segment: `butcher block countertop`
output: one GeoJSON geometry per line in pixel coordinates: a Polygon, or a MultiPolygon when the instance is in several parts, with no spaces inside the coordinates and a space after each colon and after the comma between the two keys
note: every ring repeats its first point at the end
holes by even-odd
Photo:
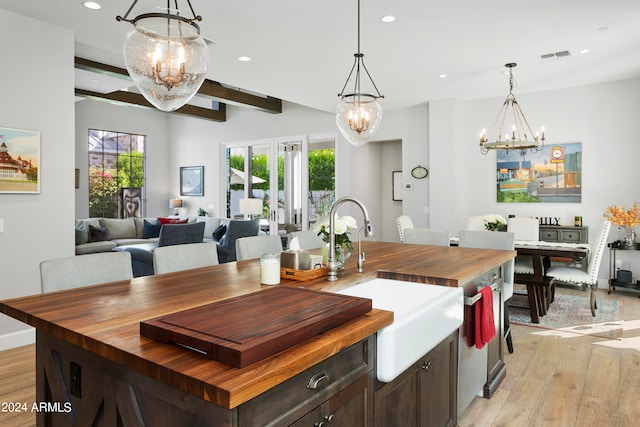
{"type": "MultiPolygon", "coordinates": [[[[140,322],[268,288],[259,284],[259,260],[249,260],[204,268],[153,276],[142,277],[120,282],[1,301],[0,311],[41,331],[144,374],[227,409],[234,408],[367,337],[393,322],[393,313],[375,309],[364,315],[243,368],[236,368],[173,344],[165,344],[140,336],[140,322]]],[[[451,286],[462,286],[476,277],[500,265],[515,256],[515,251],[485,250],[409,245],[363,241],[363,249],[366,253],[365,273],[357,273],[355,267],[356,252],[349,259],[337,282],[328,282],[323,278],[307,282],[283,280],[280,286],[304,287],[313,290],[333,291],[345,288],[378,276],[451,286]]]]}

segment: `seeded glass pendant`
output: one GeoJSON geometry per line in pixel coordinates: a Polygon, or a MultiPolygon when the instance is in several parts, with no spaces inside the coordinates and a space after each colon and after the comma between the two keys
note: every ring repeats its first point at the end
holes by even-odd
{"type": "Polygon", "coordinates": [[[364,54],[360,52],[360,1],[358,0],[358,20],[357,24],[358,40],[357,44],[358,52],[354,55],[355,59],[351,70],[339,96],[341,101],[336,108],[336,124],[342,135],[354,146],[360,146],[366,144],[378,130],[382,120],[382,109],[377,99],[385,97],[379,92],[364,63],[364,54]],[[365,72],[376,94],[362,91],[360,74],[361,68],[365,72]],[[349,93],[344,92],[352,79],[353,75],[353,91],[349,93]]]}
{"type": "Polygon", "coordinates": [[[180,11],[167,8],[156,8],[131,20],[125,19],[131,8],[124,17],[117,17],[118,20],[124,20],[133,24],[133,28],[126,35],[123,47],[125,64],[130,76],[141,93],[153,106],[163,111],[173,111],[185,105],[197,92],[205,79],[209,54],[207,46],[202,38],[196,21],[202,20],[198,15],[190,19],[180,16],[180,11]]]}
{"type": "Polygon", "coordinates": [[[341,100],[336,109],[336,123],[343,136],[354,146],[360,146],[366,144],[377,131],[382,121],[382,109],[375,96],[368,94],[349,94],[341,96],[341,100]]]}

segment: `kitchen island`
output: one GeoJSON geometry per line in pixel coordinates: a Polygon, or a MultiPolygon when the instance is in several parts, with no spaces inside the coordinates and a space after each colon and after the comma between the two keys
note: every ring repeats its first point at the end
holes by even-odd
{"type": "MultiPolygon", "coordinates": [[[[95,421],[108,425],[134,424],[159,425],[170,421],[170,425],[209,425],[213,419],[217,425],[251,425],[246,419],[258,420],[268,410],[252,404],[269,395],[263,407],[268,408],[289,400],[288,408],[298,392],[288,386],[308,374],[321,373],[325,363],[340,366],[341,377],[326,387],[338,398],[346,401],[352,385],[359,385],[355,392],[356,405],[365,406],[370,423],[374,414],[365,402],[370,402],[375,360],[375,332],[393,321],[393,313],[375,309],[365,315],[243,368],[236,368],[210,359],[195,351],[175,345],[158,342],[141,336],[139,330],[142,321],[261,290],[258,260],[251,260],[168,274],[136,278],[132,280],[4,301],[0,303],[1,312],[37,328],[37,400],[59,402],[62,410],[38,413],[38,425],[86,425],[95,421]],[[64,402],[72,402],[73,412],[64,412],[64,402]],[[251,407],[256,407],[257,414],[245,415],[251,407]]],[[[515,255],[514,251],[484,250],[420,246],[373,242],[362,242],[367,255],[364,273],[356,273],[354,256],[348,260],[336,283],[320,279],[308,282],[282,281],[281,286],[299,286],[322,291],[336,291],[379,276],[449,286],[463,286],[480,276],[496,269],[515,255]]],[[[321,385],[309,402],[325,402],[321,385]]],[[[309,405],[303,405],[287,416],[293,417],[309,405]]]]}

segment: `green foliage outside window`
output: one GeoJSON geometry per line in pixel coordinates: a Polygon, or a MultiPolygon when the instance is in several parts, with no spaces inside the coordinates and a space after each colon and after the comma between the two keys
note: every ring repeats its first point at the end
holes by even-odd
{"type": "Polygon", "coordinates": [[[89,217],[96,217],[117,218],[118,196],[118,180],[113,170],[100,167],[91,166],[89,169],[89,217]]]}
{"type": "Polygon", "coordinates": [[[137,152],[133,152],[123,153],[118,155],[116,164],[118,184],[120,188],[140,187],[144,187],[144,158],[143,153],[137,152]]]}
{"type": "MultiPolygon", "coordinates": [[[[325,149],[323,150],[314,150],[309,153],[309,191],[333,191],[335,188],[334,175],[335,165],[333,149],[325,149]]],[[[253,156],[252,163],[252,175],[264,179],[265,183],[253,184],[251,188],[265,190],[269,190],[269,180],[268,157],[265,153],[253,156]]],[[[244,170],[244,156],[232,155],[229,159],[230,167],[242,171],[244,170]]],[[[278,179],[279,187],[282,188],[284,181],[284,159],[279,156],[278,163],[278,179]]],[[[242,189],[242,185],[236,184],[231,186],[232,190],[242,189]]]]}

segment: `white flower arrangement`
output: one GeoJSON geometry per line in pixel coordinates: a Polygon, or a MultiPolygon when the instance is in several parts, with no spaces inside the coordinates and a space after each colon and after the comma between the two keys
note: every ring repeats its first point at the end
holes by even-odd
{"type": "Polygon", "coordinates": [[[507,220],[503,216],[496,214],[489,214],[482,217],[484,223],[485,229],[491,231],[495,231],[502,227],[506,226],[507,220]]]}
{"type": "MultiPolygon", "coordinates": [[[[340,217],[336,215],[334,221],[334,230],[336,247],[345,246],[350,252],[353,248],[353,247],[348,234],[348,229],[357,229],[357,224],[354,218],[347,215],[340,217]]],[[[323,216],[318,219],[314,225],[314,232],[321,237],[324,242],[329,243],[330,239],[329,230],[330,220],[329,216],[323,216]]]]}

